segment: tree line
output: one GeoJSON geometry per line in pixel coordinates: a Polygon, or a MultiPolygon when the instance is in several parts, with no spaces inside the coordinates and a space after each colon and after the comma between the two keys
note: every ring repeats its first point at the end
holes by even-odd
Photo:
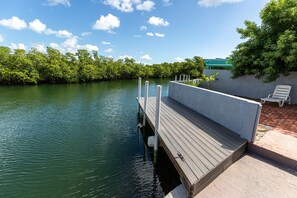
{"type": "Polygon", "coordinates": [[[134,59],[128,58],[115,60],[112,58],[101,56],[95,51],[91,53],[86,50],[79,50],[75,53],[63,53],[56,49],[48,47],[45,53],[40,52],[34,48],[28,51],[20,49],[12,50],[8,47],[1,46],[0,49],[0,84],[10,85],[19,84],[61,83],[80,83],[105,80],[124,79],[134,79],[140,76],[144,78],[167,78],[182,74],[189,75],[196,77],[200,76],[205,66],[204,60],[200,57],[196,56],[191,59],[187,58],[182,62],[169,63],[165,62],[160,64],[145,65],[141,63],[137,63],[134,59]]]}

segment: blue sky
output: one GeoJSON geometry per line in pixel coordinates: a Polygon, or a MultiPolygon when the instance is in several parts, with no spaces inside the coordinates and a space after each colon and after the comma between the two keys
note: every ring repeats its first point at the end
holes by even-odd
{"type": "Polygon", "coordinates": [[[127,56],[148,64],[155,63],[180,61],[186,58],[191,58],[196,55],[208,58],[225,57],[229,55],[242,40],[236,31],[236,27],[244,27],[244,20],[251,20],[260,23],[259,12],[269,0],[25,0],[0,0],[0,45],[14,48],[24,48],[28,51],[32,46],[43,52],[48,45],[64,52],[69,51],[74,53],[77,49],[98,50],[100,55],[112,57],[116,59],[127,56]]]}

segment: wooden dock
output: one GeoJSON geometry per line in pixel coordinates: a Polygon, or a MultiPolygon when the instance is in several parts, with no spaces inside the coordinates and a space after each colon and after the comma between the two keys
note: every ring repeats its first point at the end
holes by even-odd
{"type": "MultiPolygon", "coordinates": [[[[179,173],[183,184],[187,192],[188,196],[193,197],[196,195],[232,164],[243,155],[246,150],[247,145],[247,141],[239,137],[239,135],[209,119],[168,97],[162,97],[161,101],[160,122],[158,133],[159,135],[159,141],[179,173]]],[[[152,128],[155,129],[156,101],[156,97],[148,97],[146,111],[146,119],[152,128]]],[[[140,98],[138,101],[141,109],[144,109],[144,98],[140,98]]]]}

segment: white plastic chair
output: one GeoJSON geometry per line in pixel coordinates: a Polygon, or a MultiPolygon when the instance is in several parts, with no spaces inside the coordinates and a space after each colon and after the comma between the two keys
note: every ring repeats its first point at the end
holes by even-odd
{"type": "Polygon", "coordinates": [[[277,85],[275,89],[273,95],[269,94],[268,97],[264,98],[261,98],[261,102],[263,105],[266,101],[271,102],[275,102],[279,103],[279,107],[281,107],[283,106],[285,102],[289,102],[287,103],[290,104],[290,97],[289,95],[291,90],[291,86],[287,85],[277,85]]]}

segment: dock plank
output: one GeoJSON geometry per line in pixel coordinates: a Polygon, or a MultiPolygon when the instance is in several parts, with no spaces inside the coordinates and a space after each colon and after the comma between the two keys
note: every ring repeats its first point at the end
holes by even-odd
{"type": "MultiPolygon", "coordinates": [[[[185,188],[189,196],[194,196],[198,193],[236,160],[245,152],[247,141],[241,138],[235,133],[181,104],[168,97],[162,97],[161,102],[160,126],[158,132],[160,141],[169,157],[179,173],[185,188]],[[184,160],[181,160],[178,156],[178,152],[183,156],[184,160]]],[[[147,104],[146,118],[151,127],[154,129],[155,123],[156,97],[149,97],[147,104]]],[[[139,103],[142,110],[144,107],[144,98],[140,98],[139,103]]]]}

